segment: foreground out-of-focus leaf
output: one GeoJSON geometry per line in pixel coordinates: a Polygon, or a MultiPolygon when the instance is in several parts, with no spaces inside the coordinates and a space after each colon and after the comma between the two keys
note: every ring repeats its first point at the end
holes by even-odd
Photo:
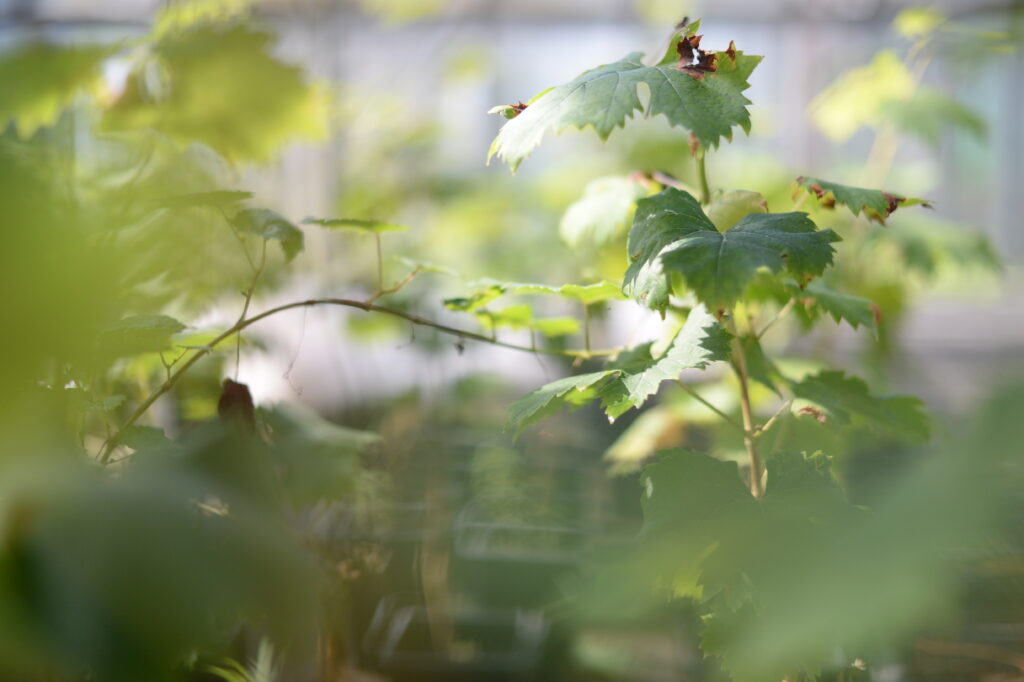
{"type": "Polygon", "coordinates": [[[305,82],[303,70],[279,61],[272,53],[272,34],[232,20],[172,26],[159,33],[151,52],[153,61],[144,60],[129,76],[124,92],[105,114],[104,125],[109,129],[153,128],[183,143],[202,142],[231,160],[260,162],[270,160],[287,143],[297,139],[320,139],[326,132],[326,99],[321,89],[305,82]],[[155,80],[151,74],[154,66],[162,71],[165,79],[155,80]]]}
{"type": "Polygon", "coordinates": [[[20,136],[29,137],[40,128],[54,124],[64,109],[70,106],[80,92],[95,94],[102,81],[102,65],[118,48],[107,46],[63,46],[36,44],[17,49],[13,52],[0,57],[0,117],[0,129],[5,128],[12,120],[20,136]]]}

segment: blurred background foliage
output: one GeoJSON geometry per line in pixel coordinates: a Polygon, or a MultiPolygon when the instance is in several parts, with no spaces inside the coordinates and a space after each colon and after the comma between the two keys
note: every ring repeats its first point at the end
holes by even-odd
{"type": "MultiPolygon", "coordinates": [[[[1021,148],[1020,7],[961,3],[898,12],[887,3],[488,3],[411,0],[320,2],[35,3],[4,2],[0,67],[0,198],[5,226],[0,265],[5,332],[0,339],[0,678],[14,680],[332,680],[377,675],[393,679],[719,679],[723,672],[699,651],[697,577],[671,574],[681,556],[713,561],[726,598],[742,599],[746,581],[770,586],[756,616],[713,624],[705,651],[742,652],[739,679],[781,679],[794,657],[828,679],[1017,679],[1021,676],[1020,389],[999,388],[1020,375],[1021,148]],[[610,424],[593,409],[560,416],[514,440],[501,430],[512,398],[570,369],[569,363],[518,353],[355,310],[294,309],[222,339],[236,321],[288,301],[325,296],[366,297],[402,281],[386,305],[509,342],[555,348],[605,347],[657,338],[659,321],[611,295],[507,286],[621,283],[633,203],[668,184],[696,184],[686,138],[659,120],[629,125],[601,146],[589,135],[565,134],[514,176],[482,163],[498,121],[483,114],[645,44],[652,53],[685,14],[705,16],[706,40],[767,56],[754,81],[754,132],[710,158],[711,185],[758,191],[775,212],[799,208],[844,237],[829,284],[878,306],[855,330],[830,320],[811,331],[812,306],[798,306],[762,342],[790,376],[810,374],[828,362],[872,376],[879,388],[917,391],[930,403],[938,435],[931,443],[901,442],[864,427],[829,436],[812,417],[787,417],[770,447],[793,454],[831,437],[827,454],[780,455],[773,464],[806,471],[802,486],[748,501],[726,527],[700,526],[708,510],[729,502],[742,443],[687,393],[666,389],[646,411],[610,424]],[[935,211],[898,210],[883,229],[798,187],[802,174],[928,198],[935,211]],[[678,506],[641,508],[640,499],[664,484],[679,490],[678,506]],[[246,384],[259,409],[226,400],[225,376],[246,384]],[[715,454],[665,459],[638,475],[660,450],[681,447],[715,454]],[[829,518],[800,517],[801,504],[837,499],[829,518]]],[[[736,414],[730,376],[710,373],[701,392],[721,410],[736,414]]],[[[762,407],[776,400],[768,379],[753,395],[762,407]]],[[[776,305],[768,287],[758,305],[776,305]]]]}

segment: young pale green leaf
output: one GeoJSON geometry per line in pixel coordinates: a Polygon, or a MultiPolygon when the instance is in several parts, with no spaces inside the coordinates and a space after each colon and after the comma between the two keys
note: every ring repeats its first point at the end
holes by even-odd
{"type": "Polygon", "coordinates": [[[529,305],[521,304],[506,307],[499,310],[493,310],[482,309],[475,311],[475,315],[485,329],[492,330],[499,328],[526,329],[537,331],[548,337],[552,337],[578,334],[580,327],[579,321],[574,318],[565,317],[553,318],[535,318],[529,305]]]}
{"type": "MultiPolygon", "coordinates": [[[[824,419],[832,421],[838,426],[861,428],[889,438],[917,442],[925,441],[929,438],[930,424],[922,400],[908,396],[894,396],[884,397],[871,395],[866,383],[859,378],[847,376],[841,371],[825,370],[790,385],[794,395],[815,405],[824,411],[824,419]]],[[[794,411],[799,413],[803,406],[795,402],[794,411]]]]}
{"type": "Polygon", "coordinates": [[[831,139],[838,142],[845,141],[863,126],[871,126],[880,124],[882,108],[889,102],[908,99],[914,91],[916,86],[913,76],[899,56],[889,49],[878,53],[870,64],[850,70],[816,97],[811,106],[811,115],[816,125],[831,139]]]}
{"type": "Polygon", "coordinates": [[[4,84],[0,91],[0,128],[5,128],[12,119],[18,134],[26,139],[39,129],[54,124],[64,109],[71,105],[79,93],[97,91],[102,81],[102,63],[116,52],[117,46],[63,46],[34,44],[5,55],[0,61],[0,83],[4,84]]]}
{"type": "Polygon", "coordinates": [[[530,425],[551,415],[566,406],[577,406],[588,402],[597,396],[597,391],[610,377],[617,376],[621,371],[613,369],[563,378],[547,384],[514,402],[509,408],[506,430],[515,429],[517,435],[530,425]]]}
{"type": "Polygon", "coordinates": [[[962,103],[937,90],[929,88],[921,88],[910,100],[895,100],[884,103],[880,114],[902,131],[914,135],[934,147],[938,147],[949,128],[954,128],[964,131],[980,141],[985,139],[987,132],[987,123],[977,113],[962,103]]]}
{"type": "Polygon", "coordinates": [[[715,67],[704,73],[696,72],[681,60],[675,49],[677,45],[683,50],[688,36],[683,31],[673,38],[672,47],[657,65],[645,65],[639,52],[632,53],[620,60],[585,72],[570,82],[544,91],[533,98],[524,110],[505,124],[491,146],[489,157],[497,155],[514,170],[540,143],[545,132],[552,130],[557,133],[571,127],[581,128],[592,127],[603,141],[617,127],[624,126],[627,118],[644,109],[637,91],[641,83],[649,90],[650,98],[645,114],[649,116],[664,115],[672,125],[689,129],[704,147],[717,147],[722,137],[731,140],[733,127],[738,126],[749,133],[750,117],[747,108],[749,101],[741,94],[749,87],[748,78],[762,57],[745,55],[731,46],[729,50],[708,55],[715,67]]]}
{"type": "Polygon", "coordinates": [[[478,307],[503,295],[557,295],[589,305],[610,300],[622,300],[626,298],[620,287],[611,282],[603,281],[588,285],[568,284],[559,286],[531,283],[508,282],[491,279],[481,279],[469,284],[474,290],[470,297],[458,299],[449,299],[453,301],[484,301],[478,307]]]}
{"type": "Polygon", "coordinates": [[[481,309],[492,301],[502,296],[505,292],[503,288],[497,285],[489,285],[475,291],[467,297],[458,297],[446,299],[444,302],[445,307],[451,310],[463,312],[473,312],[481,309]]]}
{"type": "Polygon", "coordinates": [[[302,69],[279,61],[273,54],[273,35],[226,17],[209,16],[199,23],[176,22],[166,30],[156,32],[149,59],[141,60],[129,77],[123,94],[104,114],[103,126],[110,131],[149,127],[183,143],[205,143],[230,161],[259,162],[273,158],[285,144],[296,139],[321,139],[326,133],[328,103],[325,89],[305,82],[302,69]],[[151,77],[157,68],[164,78],[151,77]]]}
{"type": "Polygon", "coordinates": [[[242,232],[253,234],[267,240],[273,240],[278,241],[287,260],[292,260],[304,246],[304,235],[295,225],[276,212],[263,208],[246,208],[237,212],[232,219],[232,224],[242,232]]]}
{"type": "Polygon", "coordinates": [[[639,202],[629,243],[629,251],[632,263],[626,274],[625,289],[648,307],[664,310],[668,302],[669,284],[667,278],[669,273],[678,273],[701,302],[711,310],[730,309],[761,267],[777,273],[783,269],[801,281],[806,281],[821,274],[832,261],[834,250],[830,244],[841,239],[831,230],[818,230],[805,213],[749,214],[725,233],[718,231],[691,194],[669,187],[662,192],[639,202]]]}
{"type": "Polygon", "coordinates": [[[326,219],[308,217],[301,221],[304,224],[313,224],[328,228],[333,228],[350,229],[378,234],[387,232],[404,231],[408,231],[407,227],[383,221],[368,219],[336,218],[326,219]]]}
{"type": "Polygon", "coordinates": [[[731,190],[716,199],[709,204],[706,211],[707,217],[719,231],[724,232],[730,229],[746,216],[753,213],[769,213],[766,199],[759,193],[746,190],[731,190]]]}
{"type": "Polygon", "coordinates": [[[863,326],[877,336],[881,313],[877,305],[867,299],[838,292],[820,280],[814,280],[801,290],[795,283],[789,282],[787,288],[791,291],[792,295],[830,315],[836,322],[845,321],[855,329],[863,326]]]}
{"type": "Polygon", "coordinates": [[[895,195],[884,191],[854,187],[810,177],[800,176],[797,180],[798,185],[821,200],[823,206],[831,207],[836,203],[845,204],[854,215],[859,215],[862,210],[869,219],[882,223],[900,206],[921,205],[930,209],[930,205],[926,200],[895,195]]]}
{"type": "Polygon", "coordinates": [[[703,369],[710,363],[727,359],[730,353],[730,342],[731,336],[703,306],[698,306],[691,311],[687,320],[667,351],[660,358],[653,358],[636,366],[625,366],[621,375],[601,391],[602,405],[611,422],[630,409],[642,407],[649,396],[657,392],[662,382],[677,379],[684,369],[703,369]]]}
{"type": "Polygon", "coordinates": [[[625,232],[633,213],[636,201],[649,193],[646,182],[632,176],[612,176],[597,179],[589,183],[584,190],[583,196],[568,207],[561,220],[559,228],[561,238],[572,250],[587,246],[600,247],[612,241],[625,232]]]}
{"type": "Polygon", "coordinates": [[[449,276],[458,277],[459,273],[452,269],[436,263],[402,256],[397,256],[396,260],[403,265],[411,270],[423,273],[439,274],[449,276]]]}

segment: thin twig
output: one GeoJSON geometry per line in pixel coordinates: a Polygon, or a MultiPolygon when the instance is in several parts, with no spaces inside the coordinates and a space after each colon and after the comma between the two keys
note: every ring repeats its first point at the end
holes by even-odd
{"type": "Polygon", "coordinates": [[[382,291],[384,288],[383,261],[382,241],[380,232],[375,232],[377,267],[377,287],[378,291],[382,291]]]}
{"type": "Polygon", "coordinates": [[[275,307],[237,322],[203,347],[199,348],[184,364],[147,397],[125,421],[114,435],[107,439],[101,448],[99,458],[102,463],[107,463],[121,433],[139,419],[156,400],[173,388],[182,375],[203,357],[211,353],[219,344],[259,321],[285,311],[322,305],[333,305],[386,314],[405,319],[413,324],[428,327],[457,337],[461,340],[470,339],[509,349],[533,353],[582,359],[612,356],[621,352],[622,348],[590,350],[563,350],[535,348],[502,341],[480,334],[448,326],[414,314],[364,301],[338,298],[320,298],[293,302],[275,307]]]}
{"type": "MultiPolygon", "coordinates": [[[[266,265],[267,241],[263,239],[259,266],[255,268],[253,277],[247,290],[244,292],[245,298],[242,310],[235,326],[244,321],[249,309],[254,292],[259,279],[266,265]]],[[[241,344],[242,339],[239,333],[236,338],[235,379],[237,381],[239,373],[241,344]]]]}
{"type": "Polygon", "coordinates": [[[584,346],[588,352],[591,348],[591,331],[590,327],[591,317],[591,312],[590,305],[586,303],[583,303],[584,315],[584,346]]]}
{"type": "Polygon", "coordinates": [[[756,427],[753,437],[756,439],[762,436],[773,427],[778,420],[792,404],[793,400],[791,399],[784,402],[782,406],[771,416],[767,422],[760,426],[756,427]]]}
{"type": "Polygon", "coordinates": [[[372,297],[367,300],[371,303],[384,296],[396,293],[403,288],[422,272],[421,268],[417,267],[410,271],[404,278],[388,288],[377,291],[372,297]]]}
{"type": "Polygon", "coordinates": [[[708,204],[710,201],[710,189],[707,176],[706,167],[706,153],[703,149],[696,155],[697,171],[701,194],[701,204],[708,204]]]}
{"type": "Polygon", "coordinates": [[[746,436],[746,432],[741,424],[733,418],[715,406],[702,396],[694,389],[683,381],[676,379],[675,382],[694,398],[721,418],[727,423],[741,434],[746,436]]]}
{"type": "Polygon", "coordinates": [[[796,306],[797,299],[794,297],[789,300],[769,321],[761,330],[755,334],[755,338],[759,341],[763,336],[774,324],[787,315],[796,306]]]}

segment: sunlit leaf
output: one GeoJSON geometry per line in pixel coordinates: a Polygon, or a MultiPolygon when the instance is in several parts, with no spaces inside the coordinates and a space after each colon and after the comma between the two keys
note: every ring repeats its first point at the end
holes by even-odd
{"type": "Polygon", "coordinates": [[[129,77],[124,93],[105,114],[104,125],[109,129],[152,128],[184,143],[202,142],[229,159],[241,161],[266,161],[276,155],[285,144],[297,139],[321,139],[326,131],[326,98],[322,89],[307,83],[300,69],[282,62],[272,55],[272,34],[235,22],[203,22],[160,33],[152,49],[152,61],[143,61],[129,77]],[[161,80],[153,77],[154,68],[162,74],[161,80]]]}
{"type": "Polygon", "coordinates": [[[687,72],[675,47],[687,41],[686,30],[676,33],[670,48],[657,64],[645,65],[639,52],[632,53],[620,60],[585,72],[570,82],[541,92],[530,101],[524,111],[505,124],[491,145],[490,156],[497,155],[514,170],[534,149],[548,130],[559,132],[571,127],[581,128],[592,127],[601,139],[606,139],[616,127],[625,125],[626,120],[640,110],[649,116],[664,115],[671,124],[690,130],[705,148],[717,147],[722,137],[731,140],[734,126],[749,132],[750,118],[747,109],[749,102],[741,93],[749,87],[748,78],[762,57],[745,55],[731,46],[728,51],[711,53],[716,68],[710,73],[687,72]],[[636,91],[641,83],[650,91],[650,102],[645,110],[636,91]]]}
{"type": "Polygon", "coordinates": [[[116,52],[117,47],[105,46],[63,46],[36,44],[20,48],[0,58],[0,81],[4,84],[0,91],[0,129],[13,121],[19,136],[28,137],[41,128],[54,124],[62,112],[73,103],[79,93],[96,94],[101,84],[103,62],[116,52]]]}
{"type": "Polygon", "coordinates": [[[585,187],[583,196],[568,207],[561,220],[559,230],[562,240],[574,250],[586,246],[600,247],[610,242],[625,232],[632,216],[636,201],[649,193],[646,184],[633,177],[609,176],[592,181],[585,187]]]}

